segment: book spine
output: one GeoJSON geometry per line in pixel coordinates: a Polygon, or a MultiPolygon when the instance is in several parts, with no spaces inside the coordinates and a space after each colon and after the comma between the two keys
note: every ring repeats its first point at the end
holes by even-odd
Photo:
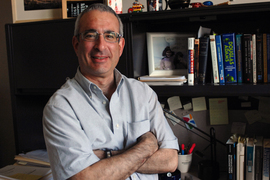
{"type": "Polygon", "coordinates": [[[87,4],[82,2],[80,5],[80,13],[84,11],[88,6],[87,4]]]}
{"type": "Polygon", "coordinates": [[[235,43],[235,33],[229,33],[227,34],[223,34],[222,37],[223,48],[224,58],[224,64],[225,78],[225,82],[228,83],[236,83],[237,81],[237,75],[236,62],[235,43]]]}
{"type": "Polygon", "coordinates": [[[256,45],[256,34],[252,34],[252,55],[253,59],[252,57],[253,69],[252,67],[253,71],[253,83],[256,84],[257,82],[257,65],[256,52],[256,48],[257,50],[256,45]]]}
{"type": "Polygon", "coordinates": [[[255,173],[254,172],[254,143],[252,138],[247,138],[246,155],[246,180],[254,180],[255,173]]]}
{"type": "Polygon", "coordinates": [[[76,13],[75,17],[77,17],[79,15],[80,11],[80,3],[75,4],[77,5],[76,13]]]}
{"type": "Polygon", "coordinates": [[[227,155],[228,171],[228,175],[227,179],[230,180],[236,180],[236,144],[238,143],[229,143],[231,144],[226,144],[227,148],[227,155]]]}
{"type": "Polygon", "coordinates": [[[245,154],[245,147],[244,143],[240,142],[238,142],[237,147],[237,168],[236,166],[237,172],[237,180],[244,180],[244,170],[245,154]]]}
{"type": "Polygon", "coordinates": [[[262,169],[263,155],[262,146],[256,146],[255,151],[255,180],[261,180],[262,178],[262,169]]]}
{"type": "Polygon", "coordinates": [[[243,77],[242,62],[242,34],[237,34],[236,37],[236,48],[237,56],[236,54],[237,59],[236,57],[237,61],[237,73],[238,83],[242,83],[243,81],[243,77]]]}
{"type": "Polygon", "coordinates": [[[194,80],[195,84],[198,84],[199,80],[199,55],[200,41],[199,39],[195,39],[194,42],[194,52],[195,50],[194,55],[195,53],[194,58],[194,80]]]}
{"type": "Polygon", "coordinates": [[[266,83],[267,83],[268,79],[267,78],[267,35],[265,32],[263,35],[263,82],[266,83]]]}
{"type": "Polygon", "coordinates": [[[258,33],[256,37],[256,53],[257,69],[257,81],[258,83],[262,83],[263,81],[263,48],[262,50],[263,44],[262,34],[258,33]]]}
{"type": "Polygon", "coordinates": [[[219,73],[218,69],[217,54],[216,46],[215,35],[211,35],[209,36],[210,40],[210,48],[211,52],[212,64],[213,75],[214,83],[219,83],[219,73]]]}
{"type": "Polygon", "coordinates": [[[195,38],[188,38],[188,56],[189,54],[188,59],[189,64],[188,69],[188,85],[194,85],[194,42],[195,38]]]}
{"type": "Polygon", "coordinates": [[[199,64],[200,64],[199,69],[199,83],[205,84],[207,65],[208,56],[209,42],[209,37],[204,37],[200,38],[200,44],[199,61],[200,61],[199,64]]]}
{"type": "Polygon", "coordinates": [[[245,83],[249,83],[252,82],[251,63],[251,35],[249,34],[244,34],[243,37],[243,53],[244,65],[244,69],[243,73],[244,77],[244,81],[245,83]]]}
{"type": "Polygon", "coordinates": [[[267,82],[270,82],[270,34],[267,34],[267,82]]]}
{"type": "Polygon", "coordinates": [[[224,72],[223,56],[222,43],[221,39],[221,35],[216,35],[216,46],[217,54],[218,66],[219,74],[220,84],[224,84],[225,83],[224,72]]]}
{"type": "Polygon", "coordinates": [[[262,180],[269,180],[269,174],[270,158],[270,139],[264,139],[263,148],[263,167],[262,172],[263,170],[262,177],[263,175],[262,180]]]}
{"type": "Polygon", "coordinates": [[[233,145],[231,144],[227,144],[227,155],[228,171],[228,178],[226,179],[231,180],[233,180],[233,151],[232,153],[233,149],[232,151],[233,147],[232,147],[233,145]]]}

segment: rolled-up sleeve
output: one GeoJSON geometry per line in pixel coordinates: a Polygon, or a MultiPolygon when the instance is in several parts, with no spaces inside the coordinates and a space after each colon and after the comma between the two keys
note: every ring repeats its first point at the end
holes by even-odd
{"type": "Polygon", "coordinates": [[[66,179],[72,176],[94,163],[100,160],[93,152],[91,147],[91,143],[85,134],[71,107],[65,100],[60,97],[53,97],[56,98],[61,98],[56,100],[57,104],[50,104],[50,100],[44,109],[43,122],[43,130],[48,153],[54,178],[59,179],[66,179]]]}
{"type": "Polygon", "coordinates": [[[159,144],[160,148],[166,148],[179,150],[178,139],[177,139],[168,123],[168,122],[164,115],[163,110],[158,100],[156,93],[149,88],[149,115],[151,126],[151,131],[155,133],[159,144]]]}

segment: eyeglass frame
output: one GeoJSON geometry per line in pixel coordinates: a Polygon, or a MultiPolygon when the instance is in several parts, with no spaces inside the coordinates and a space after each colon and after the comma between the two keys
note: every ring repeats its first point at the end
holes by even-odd
{"type": "Polygon", "coordinates": [[[104,40],[109,43],[114,43],[118,42],[119,43],[121,38],[124,36],[119,33],[112,31],[108,31],[103,33],[99,33],[95,30],[87,30],[83,32],[77,34],[76,36],[79,42],[80,37],[79,39],[79,36],[81,36],[81,39],[87,42],[94,42],[99,39],[100,35],[103,35],[104,40]],[[84,39],[82,35],[87,32],[92,32],[97,34],[98,36],[95,37],[97,38],[93,41],[88,41],[84,39]],[[115,38],[118,38],[118,40],[114,42],[111,42],[107,41],[104,35],[104,33],[114,33],[118,36],[115,38]]]}

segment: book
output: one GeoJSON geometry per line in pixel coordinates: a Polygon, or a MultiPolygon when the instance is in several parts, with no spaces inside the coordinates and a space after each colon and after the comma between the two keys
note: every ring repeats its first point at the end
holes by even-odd
{"type": "Polygon", "coordinates": [[[210,47],[212,62],[213,79],[214,84],[215,83],[219,83],[219,75],[218,66],[217,55],[216,44],[215,35],[211,35],[209,36],[210,42],[210,47]]]}
{"type": "Polygon", "coordinates": [[[254,161],[255,163],[254,158],[255,157],[254,154],[255,150],[254,149],[254,139],[252,138],[246,138],[246,164],[245,162],[246,166],[246,180],[254,180],[255,173],[254,170],[255,172],[254,165],[254,161]]]}
{"type": "Polygon", "coordinates": [[[257,82],[257,66],[256,51],[256,34],[252,34],[252,60],[253,66],[252,64],[253,79],[252,81],[255,85],[257,82]]]}
{"type": "Polygon", "coordinates": [[[236,142],[230,138],[229,138],[226,143],[227,151],[227,168],[228,166],[227,171],[228,174],[227,179],[230,180],[236,180],[236,157],[237,149],[236,151],[237,146],[237,142],[236,142]]]}
{"type": "Polygon", "coordinates": [[[269,176],[270,174],[269,174],[270,158],[270,139],[264,139],[263,142],[263,161],[262,176],[262,180],[269,180],[269,176]]]}
{"type": "Polygon", "coordinates": [[[265,33],[263,33],[263,82],[266,83],[267,83],[268,79],[267,78],[267,34],[265,33]]]}
{"type": "Polygon", "coordinates": [[[195,39],[194,42],[194,55],[195,53],[194,58],[194,83],[197,84],[198,84],[199,80],[199,53],[200,43],[200,39],[195,39]]]}
{"type": "Polygon", "coordinates": [[[148,84],[150,86],[178,86],[183,85],[186,81],[185,82],[181,81],[145,81],[144,83],[148,84]]]}
{"type": "Polygon", "coordinates": [[[143,82],[154,81],[179,81],[184,82],[186,81],[186,77],[184,76],[150,76],[147,75],[139,77],[139,80],[143,82]]]}
{"type": "Polygon", "coordinates": [[[236,34],[236,52],[237,68],[237,77],[238,83],[242,83],[243,81],[243,77],[242,62],[242,34],[236,34]]]}
{"type": "Polygon", "coordinates": [[[258,33],[256,36],[256,56],[257,66],[256,64],[257,70],[257,81],[258,83],[262,83],[263,81],[263,37],[261,33],[258,33]]]}
{"type": "Polygon", "coordinates": [[[223,48],[224,60],[225,83],[236,83],[237,81],[237,75],[236,62],[235,43],[235,33],[226,33],[228,34],[223,34],[222,37],[223,48]]]}
{"type": "Polygon", "coordinates": [[[251,51],[251,43],[252,39],[251,34],[244,34],[243,37],[243,68],[243,78],[244,76],[243,82],[247,83],[251,83],[252,81],[252,68],[251,51]]]}
{"type": "Polygon", "coordinates": [[[200,43],[199,58],[199,62],[200,60],[199,65],[200,63],[199,68],[199,83],[204,84],[206,83],[206,79],[207,65],[208,57],[209,41],[209,37],[207,36],[205,36],[200,38],[200,43]]]}
{"type": "Polygon", "coordinates": [[[270,82],[270,34],[267,34],[267,82],[270,82]]]}
{"type": "Polygon", "coordinates": [[[194,85],[194,42],[195,38],[191,37],[189,38],[188,39],[188,85],[194,85]]]}
{"type": "Polygon", "coordinates": [[[261,136],[257,137],[256,136],[256,140],[254,144],[255,146],[255,175],[254,179],[257,180],[261,180],[262,178],[262,172],[263,156],[263,137],[261,136]]]}
{"type": "Polygon", "coordinates": [[[237,149],[237,166],[236,168],[237,180],[244,180],[245,175],[244,171],[245,167],[245,138],[239,136],[238,138],[237,149]]]}
{"type": "Polygon", "coordinates": [[[224,72],[223,54],[222,45],[221,35],[216,35],[216,44],[217,56],[218,64],[219,76],[220,84],[224,84],[225,83],[224,72]]]}

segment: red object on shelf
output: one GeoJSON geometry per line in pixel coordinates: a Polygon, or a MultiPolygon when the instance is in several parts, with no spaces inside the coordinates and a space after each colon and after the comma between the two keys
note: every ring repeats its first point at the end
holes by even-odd
{"type": "Polygon", "coordinates": [[[198,8],[202,6],[202,4],[198,2],[196,3],[191,3],[192,8],[198,8]]]}

